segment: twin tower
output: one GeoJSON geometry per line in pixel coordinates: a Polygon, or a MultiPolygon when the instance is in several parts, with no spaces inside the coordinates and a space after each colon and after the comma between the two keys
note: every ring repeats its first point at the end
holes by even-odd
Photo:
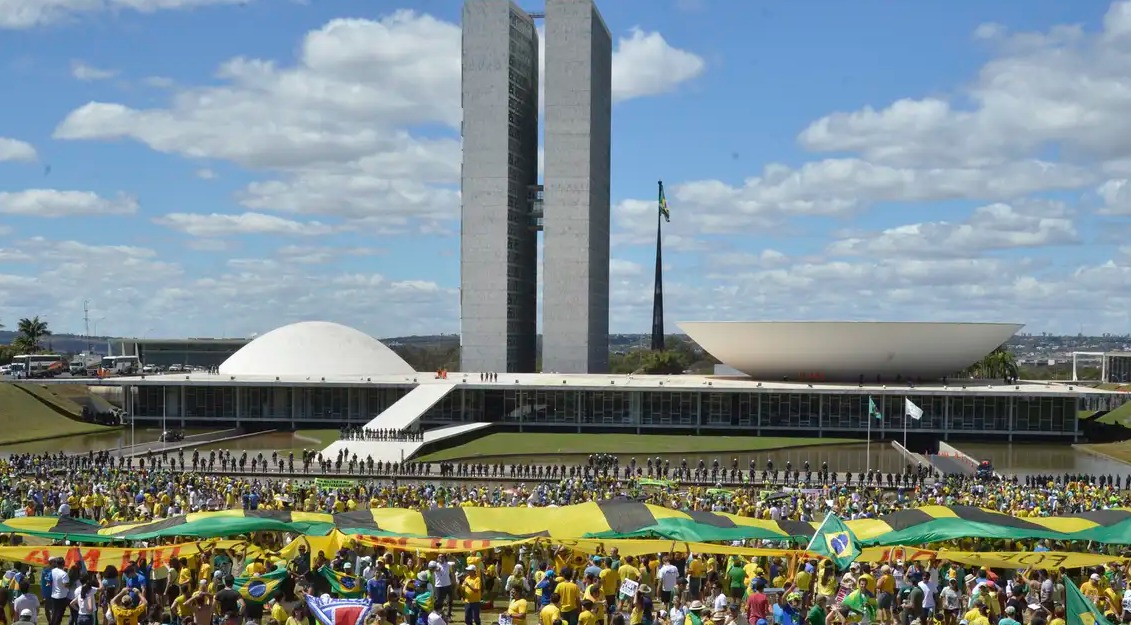
{"type": "Polygon", "coordinates": [[[538,232],[543,232],[543,317],[542,372],[595,373],[608,371],[610,207],[611,35],[592,0],[545,0],[545,13],[527,13],[507,0],[465,0],[462,15],[462,70],[461,371],[528,372],[537,371],[538,232]],[[534,22],[541,17],[545,22],[544,132],[544,182],[539,184],[539,34],[534,22]]]}

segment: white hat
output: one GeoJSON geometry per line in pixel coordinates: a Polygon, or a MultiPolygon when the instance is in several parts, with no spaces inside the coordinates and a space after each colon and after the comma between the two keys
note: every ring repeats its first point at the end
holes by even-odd
{"type": "Polygon", "coordinates": [[[476,571],[477,569],[476,565],[472,564],[473,565],[468,565],[466,570],[469,571],[476,571]]]}
{"type": "Polygon", "coordinates": [[[1090,579],[1093,581],[1099,581],[1101,578],[1099,574],[1094,573],[1090,575],[1090,579]]]}
{"type": "Polygon", "coordinates": [[[25,608],[23,609],[22,609],[19,615],[20,618],[28,617],[32,617],[33,613],[31,609],[25,608]]]}
{"type": "Polygon", "coordinates": [[[352,563],[346,562],[343,566],[344,569],[352,569],[352,563]]]}

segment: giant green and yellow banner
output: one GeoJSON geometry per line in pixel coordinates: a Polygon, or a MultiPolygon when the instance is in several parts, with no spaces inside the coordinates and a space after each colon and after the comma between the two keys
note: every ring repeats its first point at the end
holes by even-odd
{"type": "MultiPolygon", "coordinates": [[[[817,523],[796,521],[771,521],[717,512],[676,510],[627,500],[616,500],[550,508],[491,508],[469,507],[422,510],[387,508],[358,510],[336,514],[289,511],[252,511],[236,510],[196,513],[149,522],[115,524],[104,527],[80,520],[49,517],[14,518],[0,523],[0,532],[92,543],[170,537],[200,538],[233,537],[258,531],[285,531],[325,537],[334,530],[350,535],[442,541],[497,541],[533,539],[618,539],[649,538],[688,542],[711,542],[756,539],[807,544],[816,530],[817,523]]],[[[1025,518],[985,509],[959,506],[928,506],[900,511],[877,518],[845,521],[863,546],[918,545],[964,538],[1006,539],[1019,540],[1041,538],[1114,544],[1131,544],[1131,508],[1100,510],[1071,515],[1025,518]]]]}

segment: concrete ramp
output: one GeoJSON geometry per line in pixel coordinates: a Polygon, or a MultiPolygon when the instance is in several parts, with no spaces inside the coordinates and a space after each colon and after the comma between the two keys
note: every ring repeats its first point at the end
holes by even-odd
{"type": "Polygon", "coordinates": [[[369,422],[363,427],[373,429],[381,428],[401,430],[408,429],[417,423],[423,414],[444,398],[458,385],[454,382],[436,382],[419,385],[369,422]]]}
{"type": "Polygon", "coordinates": [[[371,456],[375,462],[402,462],[416,454],[425,445],[489,427],[489,423],[471,423],[444,427],[426,431],[422,441],[364,441],[356,440],[336,441],[322,451],[324,457],[336,458],[339,450],[344,448],[350,456],[356,454],[361,461],[371,456]]]}
{"type": "MultiPolygon", "coordinates": [[[[366,424],[363,428],[406,430],[417,424],[424,413],[446,397],[459,383],[438,381],[419,385],[366,424]]],[[[478,428],[465,426],[453,426],[425,432],[423,440],[407,441],[380,441],[354,440],[336,441],[322,451],[323,456],[336,457],[339,449],[347,449],[350,455],[356,454],[362,461],[371,456],[375,462],[401,462],[415,453],[425,444],[460,434],[478,428]]],[[[488,424],[469,424],[473,426],[488,424]]]]}

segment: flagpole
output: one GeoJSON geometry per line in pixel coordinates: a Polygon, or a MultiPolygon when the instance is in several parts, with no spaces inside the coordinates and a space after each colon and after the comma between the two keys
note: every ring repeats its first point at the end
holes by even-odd
{"type": "Polygon", "coordinates": [[[663,206],[659,199],[664,197],[662,180],[657,182],[659,190],[657,204],[657,231],[655,264],[653,315],[651,349],[655,351],[664,351],[665,347],[664,337],[663,314],[662,267],[662,254],[661,250],[662,236],[663,206]]]}
{"type": "Polygon", "coordinates": [[[871,441],[870,437],[871,423],[873,416],[870,409],[867,418],[867,437],[866,460],[866,472],[870,472],[870,447],[871,441]]]}
{"type": "Polygon", "coordinates": [[[905,409],[903,421],[903,446],[906,451],[907,448],[907,434],[908,422],[909,416],[907,408],[907,399],[905,396],[905,409]]]}
{"type": "Polygon", "coordinates": [[[811,551],[813,546],[814,545],[824,526],[827,522],[832,514],[832,511],[827,511],[825,517],[814,533],[814,534],[810,542],[807,546],[805,550],[807,552],[811,551]]]}

